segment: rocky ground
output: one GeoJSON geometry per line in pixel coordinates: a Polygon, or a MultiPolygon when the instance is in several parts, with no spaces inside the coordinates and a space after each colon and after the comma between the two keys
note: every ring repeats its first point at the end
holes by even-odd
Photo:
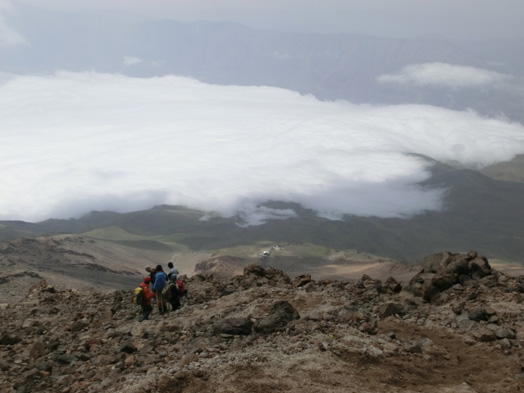
{"type": "Polygon", "coordinates": [[[23,298],[31,286],[43,280],[57,288],[64,289],[70,288],[105,291],[115,288],[122,289],[132,287],[143,271],[145,265],[156,263],[152,256],[137,249],[132,249],[76,235],[61,235],[50,237],[42,237],[35,239],[22,238],[0,243],[0,288],[3,295],[1,302],[16,302],[23,298]]]}
{"type": "Polygon", "coordinates": [[[161,316],[156,310],[148,321],[138,322],[138,306],[132,304],[132,290],[107,293],[59,290],[42,280],[33,286],[23,301],[3,304],[0,310],[0,392],[160,392],[338,392],[379,393],[404,392],[459,393],[516,392],[524,390],[524,276],[514,277],[492,269],[487,260],[471,252],[467,254],[442,253],[426,258],[421,271],[404,287],[394,279],[380,280],[365,276],[356,281],[311,280],[308,274],[291,279],[279,270],[252,265],[244,269],[243,275],[227,278],[197,275],[185,279],[188,294],[179,310],[161,316]]]}

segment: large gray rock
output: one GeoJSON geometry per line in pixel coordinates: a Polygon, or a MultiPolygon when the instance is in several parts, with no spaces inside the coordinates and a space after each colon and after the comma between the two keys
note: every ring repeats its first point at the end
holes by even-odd
{"type": "Polygon", "coordinates": [[[250,265],[245,267],[242,279],[243,286],[247,285],[252,287],[253,286],[259,286],[264,285],[275,286],[279,287],[284,286],[291,284],[291,279],[281,270],[270,267],[264,268],[258,265],[250,265]]]}
{"type": "Polygon", "coordinates": [[[476,280],[487,276],[492,273],[491,267],[486,259],[479,257],[473,260],[469,261],[468,266],[468,272],[471,277],[476,280]]]}
{"type": "Polygon", "coordinates": [[[487,260],[483,257],[479,257],[475,251],[471,251],[466,254],[455,254],[447,252],[432,255],[424,259],[423,268],[419,273],[412,278],[407,289],[415,295],[422,297],[427,301],[432,301],[438,298],[436,296],[457,284],[465,284],[469,281],[474,280],[478,280],[491,274],[492,270],[487,260]]]}
{"type": "Polygon", "coordinates": [[[472,333],[475,338],[480,342],[488,342],[495,341],[497,338],[495,334],[491,329],[484,327],[483,327],[478,330],[472,333]]]}
{"type": "Polygon", "coordinates": [[[501,340],[506,338],[509,339],[514,339],[515,337],[515,333],[512,329],[506,328],[502,327],[504,328],[497,329],[495,332],[497,339],[501,340]]]}
{"type": "Polygon", "coordinates": [[[487,321],[489,319],[489,315],[488,314],[484,308],[477,308],[470,311],[469,311],[468,315],[469,319],[473,320],[477,322],[483,321],[487,321]]]}
{"type": "Polygon", "coordinates": [[[259,322],[255,329],[257,332],[265,334],[271,333],[276,331],[283,330],[287,326],[289,322],[300,318],[299,314],[293,306],[289,302],[285,301],[280,301],[275,303],[267,316],[261,320],[259,322]]]}
{"type": "Polygon", "coordinates": [[[216,334],[246,335],[250,334],[252,330],[253,323],[250,318],[225,318],[215,322],[213,328],[213,332],[216,334]]]}

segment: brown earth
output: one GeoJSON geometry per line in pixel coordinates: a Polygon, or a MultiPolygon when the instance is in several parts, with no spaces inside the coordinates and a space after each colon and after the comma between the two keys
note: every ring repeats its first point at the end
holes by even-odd
{"type": "Polygon", "coordinates": [[[404,286],[394,279],[380,280],[365,276],[356,281],[312,280],[307,274],[291,279],[278,269],[247,266],[242,275],[227,279],[197,274],[184,279],[189,293],[179,310],[162,315],[155,311],[149,320],[139,323],[137,306],[132,304],[132,291],[115,291],[111,293],[58,290],[43,281],[34,286],[23,300],[0,308],[0,392],[159,392],[337,392],[380,393],[385,392],[459,393],[518,392],[524,390],[524,277],[514,277],[493,269],[475,254],[443,254],[427,257],[421,273],[404,286]]]}

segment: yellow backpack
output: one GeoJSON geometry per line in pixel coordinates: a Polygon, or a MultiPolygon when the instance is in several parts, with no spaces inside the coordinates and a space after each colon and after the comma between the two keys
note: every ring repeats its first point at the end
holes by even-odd
{"type": "Polygon", "coordinates": [[[143,305],[144,303],[144,297],[143,288],[139,286],[134,290],[134,294],[133,303],[139,305],[143,305]]]}

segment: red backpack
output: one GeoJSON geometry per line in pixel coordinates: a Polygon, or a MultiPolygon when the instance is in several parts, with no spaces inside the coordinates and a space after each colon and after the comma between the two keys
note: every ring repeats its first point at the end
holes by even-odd
{"type": "Polygon", "coordinates": [[[184,284],[181,280],[177,280],[176,283],[178,291],[180,295],[184,295],[186,292],[184,285],[184,284]]]}

